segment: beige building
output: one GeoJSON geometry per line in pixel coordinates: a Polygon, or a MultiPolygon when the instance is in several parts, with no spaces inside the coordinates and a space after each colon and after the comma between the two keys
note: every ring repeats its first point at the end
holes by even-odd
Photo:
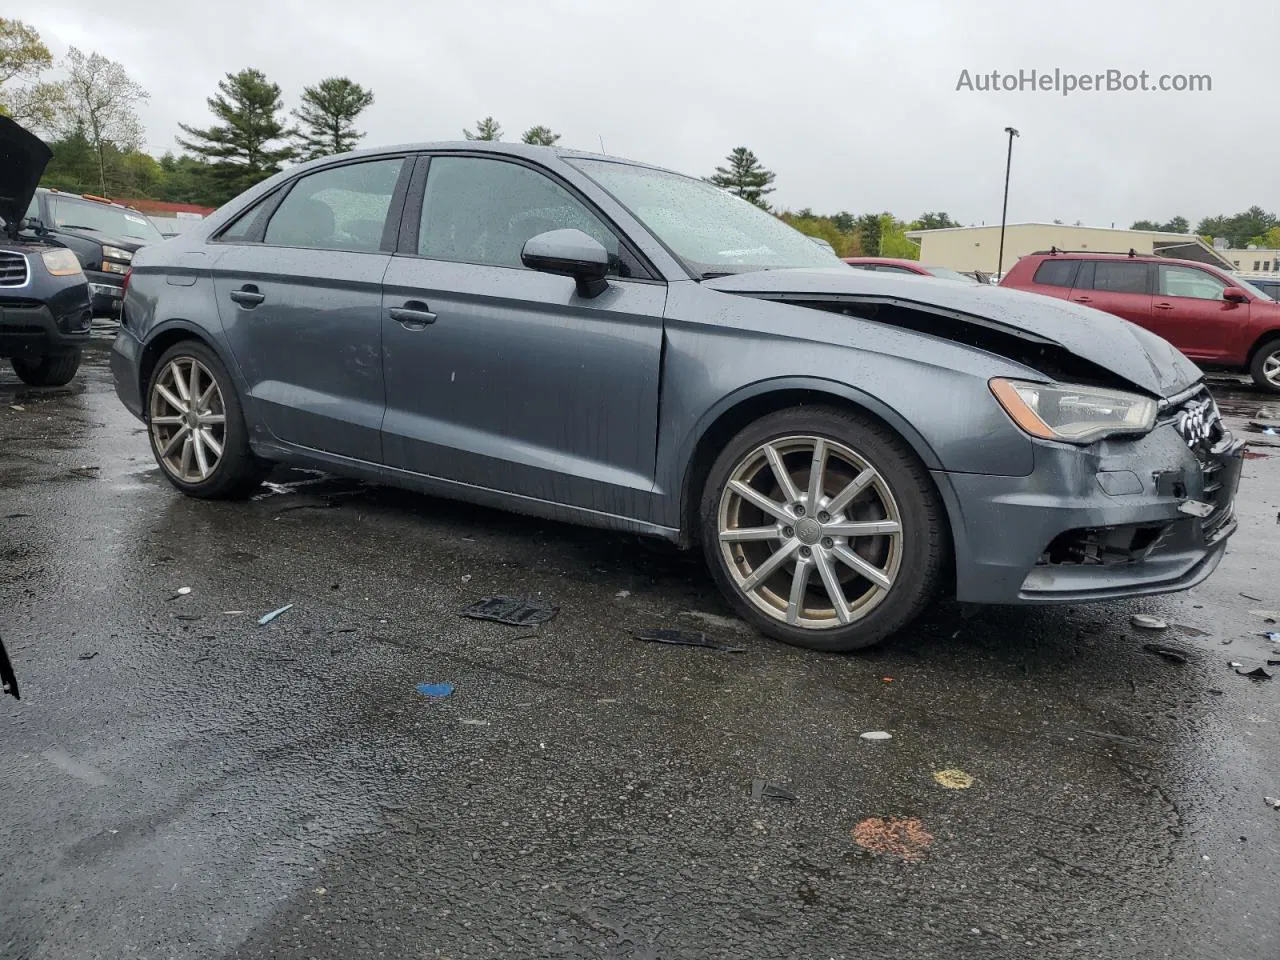
{"type": "MultiPolygon", "coordinates": [[[[1211,263],[1224,269],[1236,269],[1232,261],[1224,256],[1225,251],[1215,251],[1196,235],[1031,222],[1006,224],[1003,264],[1005,272],[1022,256],[1054,248],[1072,251],[1151,254],[1211,263]]],[[[920,245],[920,262],[966,272],[976,270],[996,274],[1000,243],[1000,225],[980,226],[907,231],[906,236],[920,245]]]]}
{"type": "Polygon", "coordinates": [[[1280,273],[1280,249],[1263,249],[1247,248],[1245,249],[1224,249],[1217,251],[1232,263],[1232,268],[1243,273],[1280,273]]]}

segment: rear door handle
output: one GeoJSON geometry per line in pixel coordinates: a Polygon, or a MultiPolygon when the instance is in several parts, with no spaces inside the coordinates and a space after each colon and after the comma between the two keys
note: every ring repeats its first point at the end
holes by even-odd
{"type": "Polygon", "coordinates": [[[1091,298],[1086,296],[1072,298],[1074,302],[1083,303],[1087,303],[1092,302],[1091,298]]]}
{"type": "Polygon", "coordinates": [[[1154,309],[1165,310],[1171,310],[1175,308],[1172,304],[1161,302],[1153,305],[1154,309]]]}
{"type": "Polygon", "coordinates": [[[254,285],[247,285],[238,290],[232,291],[229,295],[230,299],[238,304],[247,308],[251,308],[260,304],[265,300],[265,296],[254,285]]]}
{"type": "Polygon", "coordinates": [[[406,302],[402,307],[389,308],[388,315],[406,329],[411,330],[420,330],[435,322],[438,315],[430,311],[428,306],[425,302],[411,300],[406,302]]]}

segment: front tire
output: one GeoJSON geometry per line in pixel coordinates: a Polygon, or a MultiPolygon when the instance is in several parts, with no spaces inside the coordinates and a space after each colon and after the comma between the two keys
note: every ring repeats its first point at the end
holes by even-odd
{"type": "Polygon", "coordinates": [[[1261,345],[1254,356],[1250,368],[1250,373],[1256,385],[1264,390],[1275,393],[1280,393],[1280,338],[1275,338],[1261,345]]]}
{"type": "Polygon", "coordinates": [[[948,536],[943,507],[925,467],[895,434],[868,418],[830,407],[803,407],[771,414],[746,427],[726,446],[710,470],[700,510],[703,549],[715,581],[740,615],[763,633],[788,644],[822,651],[843,652],[867,648],[886,641],[918,616],[936,593],[944,566],[948,536]]]}
{"type": "Polygon", "coordinates": [[[74,378],[82,359],[82,354],[79,348],[67,351],[47,354],[34,358],[21,357],[11,359],[11,365],[18,377],[25,383],[32,386],[49,387],[64,386],[74,378]]]}
{"type": "Polygon", "coordinates": [[[232,499],[247,496],[259,486],[271,467],[252,454],[240,401],[228,372],[213,350],[198,340],[186,340],[172,346],[159,359],[148,387],[147,420],[150,445],[162,472],[173,485],[189,496],[207,499],[232,499]]]}

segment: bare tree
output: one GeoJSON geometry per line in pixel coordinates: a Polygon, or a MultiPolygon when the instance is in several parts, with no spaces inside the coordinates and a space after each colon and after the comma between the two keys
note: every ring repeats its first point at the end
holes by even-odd
{"type": "Polygon", "coordinates": [[[35,29],[22,21],[0,17],[0,113],[6,114],[25,125],[43,129],[53,129],[56,117],[64,105],[63,84],[40,81],[40,74],[52,65],[52,56],[35,29]],[[24,80],[29,85],[18,85],[24,80]]]}
{"type": "Polygon", "coordinates": [[[62,133],[66,136],[79,132],[88,140],[97,157],[101,192],[106,193],[106,149],[110,146],[121,152],[140,149],[144,138],[144,129],[135,105],[149,98],[149,94],[129,76],[121,65],[95,52],[88,55],[71,46],[66,58],[66,105],[61,117],[62,133]]]}

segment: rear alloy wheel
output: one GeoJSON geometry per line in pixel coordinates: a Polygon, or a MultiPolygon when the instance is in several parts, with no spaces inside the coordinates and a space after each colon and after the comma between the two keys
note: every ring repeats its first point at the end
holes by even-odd
{"type": "Polygon", "coordinates": [[[734,439],[713,468],[703,503],[703,543],[714,575],[737,609],[762,632],[788,643],[827,651],[849,651],[882,642],[920,613],[935,591],[943,563],[945,536],[940,505],[926,472],[899,440],[880,426],[838,410],[791,410],[763,419],[734,439]]]}
{"type": "Polygon", "coordinates": [[[227,372],[214,353],[203,344],[192,340],[177,344],[160,358],[148,389],[148,422],[152,451],[168,479],[184,493],[201,498],[228,498],[246,495],[258,486],[269,468],[251,453],[240,405],[227,372]]]}
{"type": "Polygon", "coordinates": [[[1274,339],[1262,345],[1258,350],[1253,359],[1250,370],[1251,375],[1256,384],[1263,389],[1272,392],[1280,393],[1280,339],[1274,339]]]}
{"type": "Polygon", "coordinates": [[[31,358],[12,358],[11,364],[15,372],[24,383],[33,386],[64,386],[73,379],[81,362],[82,355],[80,349],[74,349],[31,358]]]}

